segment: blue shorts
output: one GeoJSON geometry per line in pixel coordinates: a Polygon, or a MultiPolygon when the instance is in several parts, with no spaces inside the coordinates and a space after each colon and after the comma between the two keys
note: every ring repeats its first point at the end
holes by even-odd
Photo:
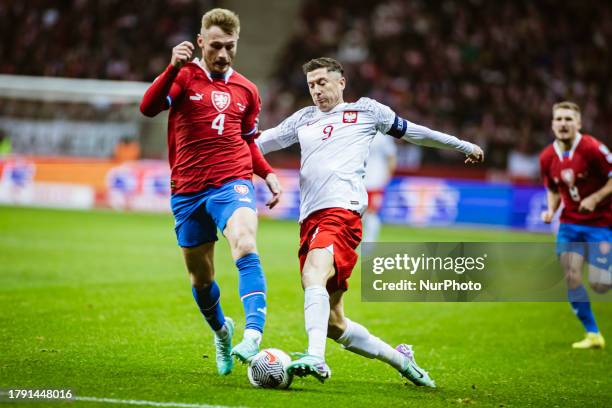
{"type": "Polygon", "coordinates": [[[559,255],[564,252],[570,252],[577,253],[586,258],[588,263],[602,269],[607,270],[612,266],[612,228],[579,225],[573,224],[561,223],[559,229],[557,237],[557,254],[559,255]]]}
{"type": "Polygon", "coordinates": [[[251,208],[256,212],[256,202],[253,184],[250,180],[234,180],[216,188],[211,188],[195,193],[175,194],[171,195],[171,207],[175,220],[175,230],[179,247],[192,247],[218,240],[216,228],[223,232],[228,220],[237,209],[243,207],[251,208]]]}

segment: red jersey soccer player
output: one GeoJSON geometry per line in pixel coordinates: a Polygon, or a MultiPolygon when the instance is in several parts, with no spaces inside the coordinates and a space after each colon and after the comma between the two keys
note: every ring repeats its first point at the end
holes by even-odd
{"type": "Polygon", "coordinates": [[[216,359],[219,375],[230,374],[233,365],[232,354],[244,362],[258,352],[266,315],[265,280],[257,253],[255,240],[257,224],[254,190],[251,180],[253,171],[264,179],[274,196],[268,203],[271,208],[278,202],[280,191],[278,180],[253,141],[260,105],[258,90],[255,85],[231,68],[236,51],[240,27],[237,14],[225,9],[212,9],[203,16],[201,31],[197,38],[197,43],[202,52],[203,60],[192,60],[194,45],[186,41],[174,47],[170,64],[145,93],[141,106],[142,113],[151,117],[169,107],[168,136],[169,158],[171,169],[172,208],[178,244],[182,247],[186,265],[191,278],[193,296],[201,312],[215,333],[216,359]],[[232,349],[233,321],[224,316],[221,309],[219,288],[214,280],[213,254],[217,227],[229,241],[233,258],[239,271],[239,290],[246,317],[246,325],[243,341],[232,349]]]}
{"type": "Polygon", "coordinates": [[[585,339],[573,344],[573,349],[604,348],[605,342],[599,330],[592,312],[588,295],[582,283],[582,269],[585,258],[589,264],[589,282],[594,291],[602,293],[608,291],[612,285],[610,265],[611,261],[612,225],[612,156],[607,147],[592,136],[579,133],[581,126],[581,116],[579,107],[573,102],[561,102],[553,106],[552,128],[556,140],[541,153],[540,159],[542,176],[547,190],[548,209],[542,213],[543,222],[550,223],[555,212],[563,201],[561,222],[557,238],[557,249],[568,286],[568,298],[577,316],[582,323],[587,333],[585,339]]]}

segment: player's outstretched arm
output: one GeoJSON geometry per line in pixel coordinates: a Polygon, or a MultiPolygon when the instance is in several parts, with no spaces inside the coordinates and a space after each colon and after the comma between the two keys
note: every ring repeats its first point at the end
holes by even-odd
{"type": "Polygon", "coordinates": [[[273,128],[267,129],[260,134],[255,140],[259,148],[264,155],[272,152],[286,148],[294,144],[299,142],[296,129],[301,120],[304,110],[309,108],[305,108],[296,112],[284,120],[277,126],[273,128]]]}
{"type": "Polygon", "coordinates": [[[269,153],[283,149],[289,146],[285,142],[284,144],[281,136],[281,132],[278,131],[278,128],[272,128],[261,132],[261,134],[255,141],[260,150],[264,155],[269,153]]]}
{"type": "MultiPolygon", "coordinates": [[[[405,130],[401,137],[402,139],[414,144],[428,147],[453,149],[464,153],[467,157],[464,163],[479,163],[484,161],[484,152],[480,147],[472,143],[460,139],[454,136],[441,132],[430,129],[424,126],[408,122],[398,117],[397,120],[405,121],[402,126],[405,130]]],[[[397,134],[398,130],[393,131],[397,134]]]]}
{"type": "Polygon", "coordinates": [[[181,87],[177,84],[174,81],[178,74],[181,67],[191,59],[194,47],[192,43],[185,41],[173,48],[171,60],[170,64],[164,71],[152,84],[147,90],[140,105],[140,111],[146,116],[153,117],[162,111],[169,108],[170,104],[168,98],[172,93],[174,97],[181,92],[181,87]]]}
{"type": "Polygon", "coordinates": [[[484,153],[482,149],[477,145],[475,144],[471,144],[473,145],[473,149],[472,153],[468,154],[464,163],[471,164],[479,163],[484,161],[484,153]]]}

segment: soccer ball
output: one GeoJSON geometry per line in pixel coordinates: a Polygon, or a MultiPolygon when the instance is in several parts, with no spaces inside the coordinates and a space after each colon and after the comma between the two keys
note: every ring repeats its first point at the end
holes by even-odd
{"type": "Polygon", "coordinates": [[[261,351],[252,358],[249,364],[247,372],[248,378],[250,382],[254,387],[269,388],[276,388],[285,389],[289,387],[292,381],[293,377],[287,373],[286,369],[291,361],[289,355],[281,350],[273,348],[269,348],[261,351]]]}

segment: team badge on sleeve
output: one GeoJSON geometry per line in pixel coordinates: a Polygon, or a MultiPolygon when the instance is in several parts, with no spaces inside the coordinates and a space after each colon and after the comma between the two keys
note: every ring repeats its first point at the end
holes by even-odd
{"type": "Polygon", "coordinates": [[[343,123],[357,123],[358,116],[358,112],[354,111],[345,111],[343,115],[343,123]]]}
{"type": "Polygon", "coordinates": [[[226,92],[212,91],[211,94],[211,99],[215,108],[219,112],[223,111],[229,106],[231,98],[230,94],[226,92]]]}
{"type": "Polygon", "coordinates": [[[241,184],[236,184],[238,185],[234,185],[234,190],[238,193],[242,195],[246,195],[249,191],[249,190],[248,186],[241,184]]]}

